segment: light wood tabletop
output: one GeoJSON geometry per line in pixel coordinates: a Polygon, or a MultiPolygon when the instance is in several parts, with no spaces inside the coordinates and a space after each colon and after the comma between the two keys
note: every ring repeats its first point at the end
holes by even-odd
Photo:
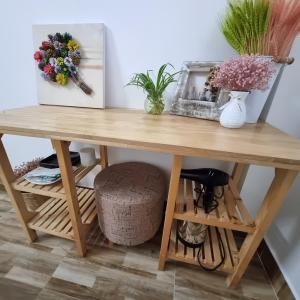
{"type": "Polygon", "coordinates": [[[0,133],[32,136],[69,141],[73,140],[105,145],[162,152],[187,156],[198,156],[222,160],[271,166],[297,170],[300,170],[300,141],[265,123],[249,124],[240,129],[229,129],[221,127],[218,122],[197,119],[166,114],[159,116],[150,115],[138,110],[122,109],[108,109],[102,110],[79,108],[47,106],[35,106],[8,110],[0,111],[0,133]]]}

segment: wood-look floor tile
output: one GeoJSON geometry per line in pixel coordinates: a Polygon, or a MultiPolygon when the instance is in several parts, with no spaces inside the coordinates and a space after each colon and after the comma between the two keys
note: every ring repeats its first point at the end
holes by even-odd
{"type": "Polygon", "coordinates": [[[219,272],[209,272],[201,270],[200,267],[192,266],[188,268],[184,265],[178,262],[176,269],[175,278],[175,294],[189,294],[194,295],[198,292],[201,294],[206,293],[227,299],[254,299],[275,300],[276,298],[274,293],[265,276],[261,276],[261,270],[259,270],[254,266],[250,266],[243,279],[236,289],[228,289],[225,284],[226,274],[219,272]],[[256,275],[259,279],[254,279],[256,275]]]}
{"type": "Polygon", "coordinates": [[[85,286],[80,285],[67,281],[62,280],[57,278],[51,278],[48,283],[46,287],[46,288],[57,292],[63,294],[76,298],[78,298],[82,300],[92,300],[101,299],[101,296],[98,296],[94,289],[89,288],[85,286]]]}
{"type": "Polygon", "coordinates": [[[71,282],[76,284],[81,285],[92,288],[96,280],[96,276],[88,270],[79,266],[76,264],[72,263],[62,262],[57,268],[52,276],[56,278],[71,282]]]}
{"type": "MultiPolygon", "coordinates": [[[[126,253],[123,252],[113,248],[112,249],[105,247],[97,247],[89,249],[89,250],[86,257],[83,259],[93,264],[97,264],[101,266],[115,266],[117,267],[122,265],[125,257],[126,253]]],[[[69,253],[68,257],[72,257],[73,259],[77,259],[78,257],[77,253],[72,253],[72,255],[69,253]]]]}
{"type": "MultiPolygon", "coordinates": [[[[4,241],[5,242],[19,243],[22,244],[28,244],[28,240],[27,240],[23,230],[22,229],[19,225],[15,225],[11,226],[12,225],[5,224],[5,220],[2,219],[4,218],[1,218],[0,223],[0,240],[4,241]]],[[[15,224],[18,224],[18,222],[19,221],[15,220],[15,224]]]]}
{"type": "Polygon", "coordinates": [[[139,270],[144,272],[146,271],[150,273],[155,275],[158,280],[166,281],[172,283],[174,282],[175,272],[175,268],[170,265],[167,267],[169,268],[164,271],[159,271],[158,268],[158,257],[153,257],[130,252],[125,255],[125,256],[123,264],[124,267],[130,268],[135,270],[139,270]]]}
{"type": "Polygon", "coordinates": [[[45,287],[51,276],[45,274],[22,268],[17,266],[13,266],[10,270],[5,276],[5,278],[6,278],[20,282],[33,286],[40,288],[41,288],[45,287]]]}
{"type": "Polygon", "coordinates": [[[105,283],[109,281],[113,282],[118,283],[119,287],[118,295],[122,297],[133,297],[138,300],[137,295],[141,298],[138,299],[143,299],[143,297],[151,299],[172,299],[173,295],[174,286],[174,282],[171,283],[156,279],[156,276],[149,276],[148,273],[133,273],[132,270],[123,268],[117,269],[103,267],[98,270],[97,275],[97,279],[95,284],[94,289],[101,291],[105,285],[105,283]]]}
{"type": "Polygon", "coordinates": [[[40,288],[34,287],[33,286],[16,281],[5,278],[0,278],[0,300],[31,300],[35,299],[38,294],[41,290],[40,288]]]}
{"type": "Polygon", "coordinates": [[[4,250],[0,251],[0,277],[1,277],[5,276],[8,271],[12,268],[14,263],[13,262],[14,254],[13,254],[8,251],[2,251],[4,250]]]}
{"type": "Polygon", "coordinates": [[[56,291],[46,288],[40,292],[35,300],[80,300],[80,298],[70,296],[66,294],[60,293],[56,291]]]}
{"type": "Polygon", "coordinates": [[[23,245],[11,243],[6,243],[0,246],[0,251],[2,250],[7,251],[15,255],[14,261],[14,265],[27,269],[45,274],[51,275],[55,270],[61,261],[62,261],[63,257],[47,252],[36,249],[23,245]]]}
{"type": "Polygon", "coordinates": [[[245,299],[247,299],[241,296],[240,298],[229,298],[225,296],[219,295],[215,294],[217,293],[212,293],[208,291],[196,289],[195,290],[190,288],[181,287],[177,287],[174,296],[174,300],[220,300],[245,299]]]}
{"type": "Polygon", "coordinates": [[[12,207],[11,203],[7,201],[3,201],[3,197],[4,198],[1,194],[1,191],[0,194],[0,217],[1,217],[6,213],[12,209],[12,207]]]}
{"type": "Polygon", "coordinates": [[[10,201],[8,196],[5,191],[3,186],[1,184],[0,187],[0,200],[1,202],[5,202],[9,204],[10,204],[10,201]]]}
{"type": "Polygon", "coordinates": [[[135,299],[152,300],[159,300],[164,299],[169,300],[173,299],[174,294],[174,290],[173,285],[163,283],[159,281],[148,280],[142,281],[138,281],[130,280],[127,282],[122,282],[119,287],[119,295],[123,296],[127,298],[135,299]]]}
{"type": "Polygon", "coordinates": [[[159,271],[158,270],[157,258],[153,258],[149,256],[139,254],[130,252],[126,254],[124,259],[123,266],[132,268],[133,269],[142,270],[146,270],[151,273],[155,274],[159,271]]]}

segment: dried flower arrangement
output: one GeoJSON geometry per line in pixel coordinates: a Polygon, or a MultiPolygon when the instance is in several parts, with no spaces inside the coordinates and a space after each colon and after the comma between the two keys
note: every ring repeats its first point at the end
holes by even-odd
{"type": "Polygon", "coordinates": [[[34,169],[38,167],[40,162],[43,159],[39,157],[25,163],[24,161],[21,165],[20,165],[14,168],[14,174],[16,178],[19,178],[23,176],[34,169]]]}
{"type": "Polygon", "coordinates": [[[270,59],[266,58],[256,55],[245,55],[240,57],[230,60],[220,65],[215,73],[214,77],[212,81],[212,85],[216,87],[231,91],[241,91],[262,90],[267,89],[269,81],[272,77],[275,71],[273,63],[270,59]]]}
{"type": "Polygon", "coordinates": [[[300,1],[296,0],[230,0],[228,6],[225,16],[221,19],[221,29],[228,43],[240,54],[260,54],[275,57],[278,62],[292,63],[294,59],[287,59],[294,41],[300,30],[300,1]]]}
{"type": "Polygon", "coordinates": [[[42,71],[41,75],[45,80],[56,83],[60,85],[67,85],[69,77],[85,94],[91,95],[92,89],[83,82],[79,75],[79,66],[81,58],[80,47],[78,43],[74,40],[70,34],[66,32],[65,34],[57,33],[53,34],[55,35],[48,34],[48,41],[43,41],[38,51],[34,52],[34,58],[38,63],[38,68],[42,71]]]}

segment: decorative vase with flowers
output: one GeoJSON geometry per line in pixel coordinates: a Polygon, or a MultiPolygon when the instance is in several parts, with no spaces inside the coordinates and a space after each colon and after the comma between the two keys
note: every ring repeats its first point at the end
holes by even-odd
{"type": "Polygon", "coordinates": [[[294,58],[288,57],[293,44],[300,31],[300,1],[294,0],[229,0],[225,13],[221,18],[220,28],[226,40],[240,55],[253,54],[265,56],[274,61],[276,71],[269,83],[269,88],[263,91],[258,90],[251,93],[246,102],[247,111],[246,120],[247,123],[256,123],[259,118],[265,119],[267,115],[283,71],[285,66],[294,63],[294,58]]]}
{"type": "Polygon", "coordinates": [[[212,81],[212,85],[218,88],[230,91],[230,101],[220,108],[222,111],[220,118],[220,122],[222,126],[230,128],[239,128],[243,126],[246,120],[246,108],[245,101],[249,93],[253,90],[263,90],[268,87],[268,83],[275,71],[271,60],[265,57],[254,55],[246,55],[230,60],[220,65],[217,70],[212,81]]]}
{"type": "Polygon", "coordinates": [[[173,73],[172,74],[166,71],[166,68],[169,66],[174,67],[170,64],[165,64],[160,67],[156,79],[152,79],[150,75],[149,69],[146,73],[139,73],[135,74],[131,80],[127,85],[134,85],[142,88],[147,95],[145,102],[145,109],[147,113],[155,115],[160,115],[163,111],[165,106],[164,99],[163,95],[166,89],[171,83],[176,82],[175,77],[179,72],[173,73]]]}

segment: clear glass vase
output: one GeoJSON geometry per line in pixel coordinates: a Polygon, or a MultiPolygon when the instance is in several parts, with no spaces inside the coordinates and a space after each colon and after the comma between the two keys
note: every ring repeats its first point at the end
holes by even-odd
{"type": "Polygon", "coordinates": [[[145,100],[144,107],[146,112],[150,114],[156,115],[160,115],[164,111],[165,103],[164,105],[164,100],[162,97],[157,99],[154,99],[148,96],[145,100]]]}

